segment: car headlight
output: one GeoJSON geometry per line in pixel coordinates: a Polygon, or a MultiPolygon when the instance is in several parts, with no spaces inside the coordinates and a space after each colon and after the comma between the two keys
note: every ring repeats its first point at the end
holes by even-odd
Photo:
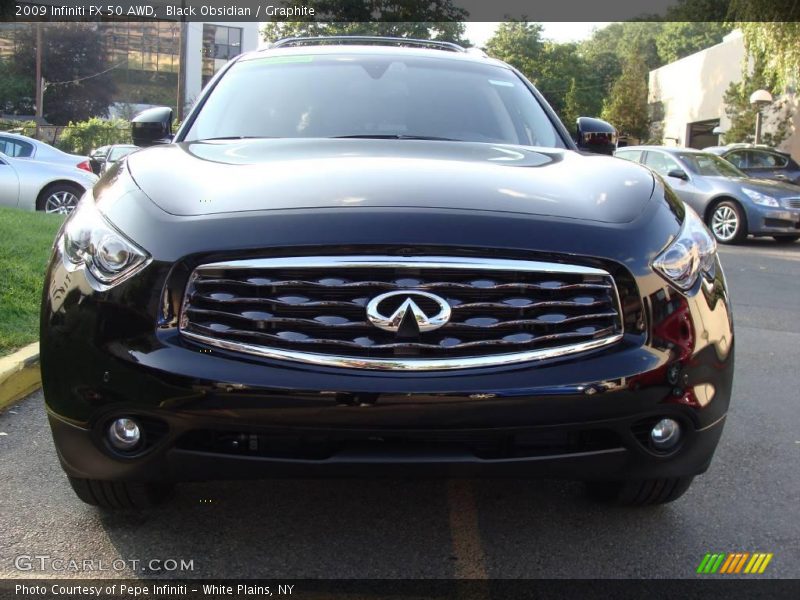
{"type": "Polygon", "coordinates": [[[686,206],[684,221],[677,236],[671,243],[653,262],[653,266],[670,281],[683,290],[688,290],[694,285],[701,272],[710,278],[714,276],[716,260],[716,242],[698,215],[691,208],[686,206]]]}
{"type": "Polygon", "coordinates": [[[150,262],[150,255],[114,228],[102,215],[91,197],[85,197],[78,205],[65,223],[62,238],[67,267],[77,268],[83,265],[97,281],[101,289],[109,288],[130,276],[150,262]]]}
{"type": "Polygon", "coordinates": [[[742,191],[755,203],[763,206],[774,207],[780,207],[779,202],[773,197],[768,195],[746,187],[742,187],[742,191]]]}

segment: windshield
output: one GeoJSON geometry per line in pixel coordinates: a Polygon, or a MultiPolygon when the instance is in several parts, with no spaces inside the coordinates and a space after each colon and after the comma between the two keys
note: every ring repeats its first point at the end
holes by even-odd
{"type": "Polygon", "coordinates": [[[746,178],[747,175],[727,161],[715,155],[708,153],[683,153],[678,155],[691,171],[702,176],[718,176],[727,177],[746,178]]]}
{"type": "Polygon", "coordinates": [[[206,101],[183,141],[219,138],[262,137],[290,138],[363,136],[368,137],[427,138],[556,147],[564,147],[564,143],[532,93],[512,71],[503,67],[456,60],[414,56],[339,55],[282,55],[242,60],[234,65],[221,79],[206,101]]]}

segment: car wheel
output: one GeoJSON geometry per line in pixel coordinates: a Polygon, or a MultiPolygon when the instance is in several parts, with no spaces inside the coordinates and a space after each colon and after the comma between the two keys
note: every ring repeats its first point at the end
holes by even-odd
{"type": "Polygon", "coordinates": [[[711,213],[709,227],[716,240],[721,243],[730,244],[739,243],[745,240],[747,236],[747,227],[746,218],[742,209],[736,202],[730,201],[723,201],[715,205],[711,213]]]}
{"type": "Polygon", "coordinates": [[[627,506],[644,506],[662,504],[671,502],[682,496],[689,489],[694,477],[679,477],[675,478],[665,478],[616,482],[587,482],[587,490],[592,498],[596,500],[627,506]]]}
{"type": "Polygon", "coordinates": [[[68,477],[70,484],[78,498],[88,504],[108,509],[144,509],[156,506],[164,502],[171,494],[173,486],[166,484],[118,482],[96,480],[68,477]]]}
{"type": "Polygon", "coordinates": [[[772,236],[776,243],[783,244],[787,244],[795,242],[800,239],[800,235],[789,235],[785,236],[772,236]]]}
{"type": "Polygon", "coordinates": [[[72,212],[77,205],[84,191],[78,186],[74,184],[62,183],[56,183],[44,189],[41,193],[37,202],[37,210],[52,214],[68,214],[72,212]]]}

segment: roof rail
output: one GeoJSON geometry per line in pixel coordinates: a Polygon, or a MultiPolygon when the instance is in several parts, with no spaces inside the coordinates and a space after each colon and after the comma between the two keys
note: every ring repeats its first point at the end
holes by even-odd
{"type": "Polygon", "coordinates": [[[463,53],[467,51],[464,47],[452,42],[398,37],[364,36],[351,35],[353,36],[326,36],[304,37],[291,37],[282,39],[270,44],[269,49],[285,47],[321,44],[362,44],[391,45],[421,47],[426,47],[455,52],[463,53]]]}

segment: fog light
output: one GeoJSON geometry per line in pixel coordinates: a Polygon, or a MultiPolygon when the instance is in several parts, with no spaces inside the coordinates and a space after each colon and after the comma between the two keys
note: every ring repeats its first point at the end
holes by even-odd
{"type": "Polygon", "coordinates": [[[679,423],[669,418],[665,418],[656,423],[652,429],[650,434],[653,445],[656,449],[664,451],[674,448],[678,442],[681,434],[679,423]]]}
{"type": "Polygon", "coordinates": [[[135,421],[129,418],[119,418],[112,422],[108,430],[108,436],[110,444],[117,450],[126,451],[131,450],[137,446],[141,440],[141,432],[139,427],[135,421]]]}

